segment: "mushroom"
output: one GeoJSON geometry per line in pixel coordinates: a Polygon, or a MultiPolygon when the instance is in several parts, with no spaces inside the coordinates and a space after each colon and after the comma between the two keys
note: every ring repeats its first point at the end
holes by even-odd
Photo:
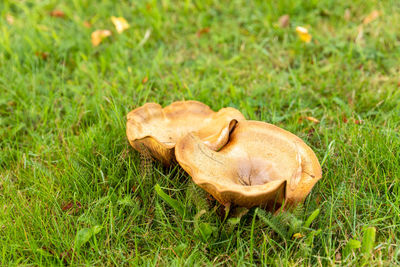
{"type": "Polygon", "coordinates": [[[160,160],[165,166],[169,166],[175,159],[174,152],[175,143],[189,132],[196,132],[198,136],[209,149],[216,150],[220,149],[228,140],[230,131],[237,122],[245,119],[243,115],[237,110],[231,107],[225,108],[215,112],[206,105],[196,101],[178,101],[164,108],[155,103],[148,103],[130,112],[127,116],[127,136],[130,143],[135,149],[141,153],[149,155],[156,159],[160,160]]]}
{"type": "Polygon", "coordinates": [[[215,199],[224,205],[234,204],[248,208],[261,205],[275,209],[283,203],[294,205],[304,200],[314,185],[321,177],[321,168],[317,158],[311,148],[304,143],[299,137],[287,131],[268,123],[255,121],[239,121],[232,131],[227,144],[220,151],[213,151],[203,144],[196,133],[190,133],[178,141],[175,148],[176,159],[181,166],[192,178],[194,182],[215,197],[215,199]]]}

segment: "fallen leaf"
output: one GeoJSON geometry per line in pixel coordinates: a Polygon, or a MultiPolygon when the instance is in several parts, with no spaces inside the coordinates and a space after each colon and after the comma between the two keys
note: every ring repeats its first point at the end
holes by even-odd
{"type": "Polygon", "coordinates": [[[209,33],[210,29],[209,27],[204,27],[206,28],[203,28],[197,31],[197,37],[200,37],[204,34],[209,33]]]}
{"type": "Polygon", "coordinates": [[[147,83],[148,79],[147,75],[146,77],[143,78],[142,83],[143,84],[147,83]]]}
{"type": "Polygon", "coordinates": [[[377,19],[380,15],[380,12],[376,10],[375,10],[373,11],[369,14],[369,15],[364,18],[363,23],[365,25],[366,25],[377,19]]]}
{"type": "Polygon", "coordinates": [[[7,101],[7,106],[11,107],[16,105],[16,102],[14,101],[9,101],[8,103],[7,101]]]}
{"type": "Polygon", "coordinates": [[[295,239],[298,239],[303,237],[305,236],[300,233],[296,233],[292,235],[294,236],[291,238],[295,239]]]}
{"type": "Polygon", "coordinates": [[[54,10],[50,12],[50,16],[60,18],[65,18],[65,13],[63,11],[59,10],[54,10]]]}
{"type": "Polygon", "coordinates": [[[349,9],[346,9],[344,15],[344,19],[347,21],[349,21],[351,17],[351,13],[349,9]]]}
{"type": "Polygon", "coordinates": [[[335,259],[336,261],[340,261],[342,259],[341,252],[340,254],[339,252],[335,254],[335,259]]]}
{"type": "Polygon", "coordinates": [[[62,211],[66,211],[72,208],[74,204],[72,203],[74,202],[70,202],[66,204],[62,207],[62,211]]]}
{"type": "Polygon", "coordinates": [[[301,41],[308,43],[312,40],[312,38],[311,34],[309,34],[307,29],[303,27],[299,26],[297,26],[296,29],[296,31],[301,41]]]}
{"type": "Polygon", "coordinates": [[[319,123],[320,121],[319,120],[315,118],[310,116],[305,116],[307,117],[303,117],[307,120],[315,123],[319,123]]]}
{"type": "Polygon", "coordinates": [[[75,205],[78,209],[82,207],[81,203],[79,201],[75,202],[75,203],[71,201],[72,202],[69,202],[62,206],[62,211],[67,211],[71,209],[72,209],[75,205]]]}
{"type": "Polygon", "coordinates": [[[13,16],[11,14],[7,14],[6,17],[6,19],[7,23],[11,25],[14,24],[15,20],[13,16]]]}
{"type": "Polygon", "coordinates": [[[309,136],[309,137],[313,135],[315,131],[315,129],[313,128],[309,129],[307,132],[307,136],[309,136]]]}
{"type": "Polygon", "coordinates": [[[87,28],[91,28],[92,26],[92,24],[90,22],[86,21],[84,21],[83,24],[83,26],[87,28]]]}
{"type": "Polygon", "coordinates": [[[40,59],[46,60],[48,58],[49,54],[50,53],[44,52],[35,52],[35,56],[42,58],[40,59]]]}
{"type": "Polygon", "coordinates": [[[124,31],[130,27],[130,26],[126,20],[122,17],[119,17],[111,16],[111,20],[115,27],[118,33],[120,34],[124,31]]]}
{"type": "Polygon", "coordinates": [[[363,41],[363,34],[364,32],[363,27],[364,26],[360,25],[357,30],[358,31],[357,36],[355,40],[356,43],[359,43],[363,41]]]}
{"type": "Polygon", "coordinates": [[[69,262],[71,258],[74,253],[73,249],[71,248],[63,252],[59,255],[59,257],[64,263],[68,263],[69,262]]]}
{"type": "Polygon", "coordinates": [[[104,39],[111,35],[111,31],[107,30],[97,30],[93,32],[92,31],[91,37],[91,41],[93,46],[98,46],[102,41],[104,39]]]}
{"type": "Polygon", "coordinates": [[[321,201],[321,196],[319,195],[317,195],[315,199],[316,204],[319,205],[321,201]]]}
{"type": "Polygon", "coordinates": [[[354,106],[354,101],[353,97],[348,96],[347,101],[348,101],[348,105],[350,106],[354,106]]]}
{"type": "Polygon", "coordinates": [[[290,16],[288,14],[284,14],[286,15],[281,16],[278,21],[279,22],[279,26],[282,28],[285,28],[289,26],[290,20],[290,16]]]}

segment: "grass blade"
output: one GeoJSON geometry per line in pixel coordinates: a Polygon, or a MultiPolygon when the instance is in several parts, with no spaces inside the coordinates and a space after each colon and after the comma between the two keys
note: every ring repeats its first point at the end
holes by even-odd
{"type": "Polygon", "coordinates": [[[166,202],[182,217],[184,217],[185,211],[185,210],[182,204],[178,201],[172,198],[162,190],[158,183],[155,186],[155,190],[158,195],[166,202]]]}

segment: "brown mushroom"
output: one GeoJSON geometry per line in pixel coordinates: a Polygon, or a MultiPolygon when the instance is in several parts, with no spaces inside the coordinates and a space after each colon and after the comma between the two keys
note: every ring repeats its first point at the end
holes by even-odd
{"type": "Polygon", "coordinates": [[[178,141],[175,148],[175,153],[177,161],[192,178],[194,182],[214,196],[223,205],[232,204],[247,207],[262,205],[269,207],[278,206],[284,201],[289,204],[295,204],[304,200],[314,185],[321,177],[321,168],[317,158],[311,148],[306,145],[300,138],[289,132],[273,125],[267,123],[255,121],[239,121],[232,131],[228,143],[218,152],[211,150],[203,144],[195,133],[190,133],[178,141]]]}
{"type": "Polygon", "coordinates": [[[126,132],[130,144],[138,151],[145,154],[149,154],[154,158],[160,160],[164,165],[168,166],[175,160],[174,151],[175,143],[189,132],[196,132],[200,139],[212,150],[219,150],[228,140],[230,131],[237,122],[245,119],[243,115],[237,110],[231,107],[225,108],[215,112],[206,105],[196,101],[180,101],[163,108],[159,104],[153,103],[148,103],[130,112],[127,116],[127,128],[126,132]]]}

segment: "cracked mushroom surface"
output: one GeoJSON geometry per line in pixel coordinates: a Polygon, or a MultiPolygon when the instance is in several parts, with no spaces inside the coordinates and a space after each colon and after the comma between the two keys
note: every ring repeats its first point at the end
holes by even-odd
{"type": "Polygon", "coordinates": [[[276,207],[284,201],[289,204],[296,204],[304,200],[314,185],[322,177],[321,168],[317,158],[311,148],[306,145],[299,137],[287,131],[268,123],[255,121],[239,121],[232,131],[227,144],[218,151],[211,150],[201,142],[196,133],[190,133],[177,142],[175,152],[177,161],[192,178],[194,182],[211,194],[221,203],[225,205],[232,204],[247,207],[263,205],[267,207],[276,207]]]}
{"type": "Polygon", "coordinates": [[[212,150],[219,150],[228,140],[230,131],[238,121],[245,120],[244,116],[237,110],[230,107],[222,109],[216,112],[206,105],[197,101],[177,101],[164,108],[155,103],[148,103],[128,113],[127,118],[127,126],[126,133],[129,141],[133,148],[142,153],[150,156],[162,162],[165,166],[169,166],[175,159],[174,150],[176,142],[181,138],[190,132],[196,132],[197,135],[208,148],[212,150]]]}

